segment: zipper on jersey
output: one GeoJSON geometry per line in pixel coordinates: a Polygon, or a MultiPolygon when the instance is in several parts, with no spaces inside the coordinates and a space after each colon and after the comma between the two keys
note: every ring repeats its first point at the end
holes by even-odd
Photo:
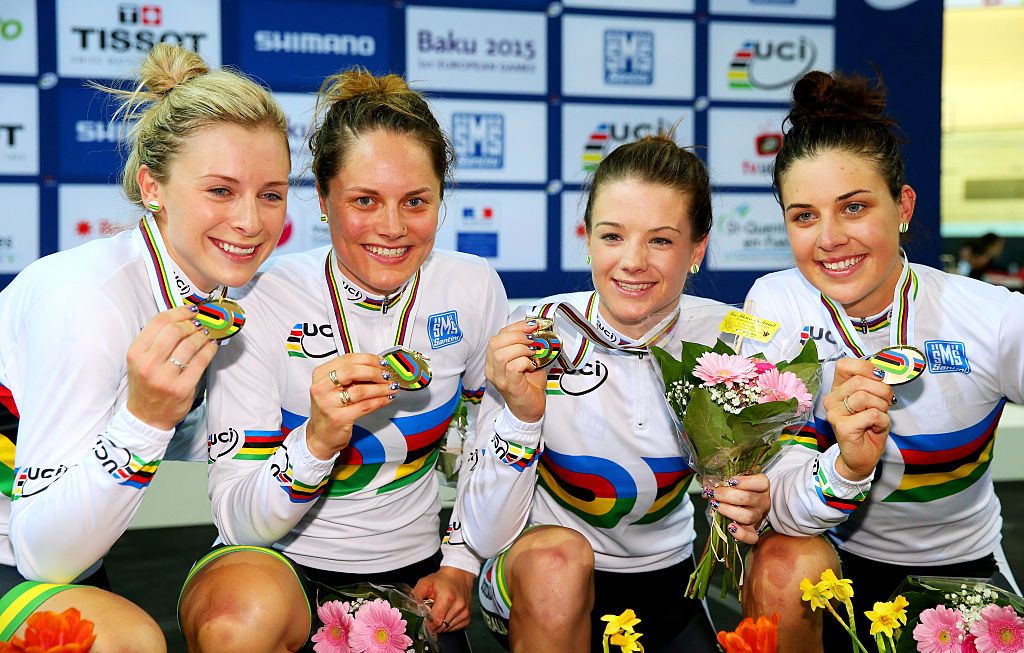
{"type": "Polygon", "coordinates": [[[644,397],[644,388],[643,388],[646,365],[645,358],[645,354],[642,352],[636,356],[635,377],[635,386],[636,388],[633,401],[634,409],[634,422],[633,426],[638,430],[646,428],[646,410],[647,402],[644,397]]]}
{"type": "Polygon", "coordinates": [[[855,325],[856,329],[865,334],[869,333],[868,322],[866,318],[860,318],[860,325],[855,325]]]}

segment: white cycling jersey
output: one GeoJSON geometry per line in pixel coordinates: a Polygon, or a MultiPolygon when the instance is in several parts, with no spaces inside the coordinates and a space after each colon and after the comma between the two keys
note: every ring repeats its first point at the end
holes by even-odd
{"type": "Polygon", "coordinates": [[[819,351],[833,351],[838,347],[849,356],[869,355],[898,342],[918,347],[925,355],[926,370],[918,380],[892,388],[899,402],[890,408],[891,434],[872,482],[850,483],[837,476],[834,465],[838,450],[821,401],[832,385],[832,364],[827,369],[813,419],[800,433],[788,438],[782,454],[767,472],[772,482],[771,524],[780,532],[797,535],[831,531],[841,548],[868,559],[899,565],[942,565],[975,560],[998,550],[1002,520],[989,469],[997,424],[1006,401],[1024,401],[1024,295],[917,264],[905,265],[892,308],[874,317],[852,319],[820,294],[795,268],[759,278],[748,295],[758,315],[782,323],[779,333],[798,333],[823,345],[819,351]]]}
{"type": "Polygon", "coordinates": [[[0,410],[13,420],[0,442],[0,563],[17,566],[23,577],[62,584],[91,573],[128,525],[162,459],[204,460],[206,456],[202,407],[195,408],[176,430],[159,430],[140,421],[127,411],[127,351],[143,327],[160,311],[205,299],[169,256],[151,215],[140,222],[140,227],[37,260],[24,269],[0,295],[0,410]]]}
{"type": "MultiPolygon", "coordinates": [[[[472,469],[460,490],[449,534],[451,542],[465,542],[482,557],[491,558],[512,544],[526,526],[551,524],[571,528],[587,536],[594,550],[599,571],[640,572],[666,568],[691,556],[693,507],[685,492],[691,473],[677,437],[660,378],[649,354],[630,353],[589,344],[575,372],[565,371],[560,360],[548,368],[545,414],[539,423],[525,424],[510,414],[498,392],[488,390],[480,410],[474,454],[466,465],[472,469]]],[[[714,345],[726,307],[710,300],[683,295],[679,312],[667,317],[638,342],[650,341],[679,357],[682,339],[714,345]]],[[[551,297],[540,303],[568,302],[581,311],[593,325],[621,345],[632,342],[607,325],[599,313],[597,293],[576,293],[551,297]]],[[[560,318],[555,327],[571,360],[576,356],[583,340],[560,318]]],[[[511,323],[523,319],[529,307],[519,307],[510,318],[511,323]]]]}
{"type": "MultiPolygon", "coordinates": [[[[214,361],[208,395],[210,434],[210,489],[214,518],[223,542],[274,547],[301,564],[319,569],[363,574],[394,570],[436,554],[440,543],[438,486],[433,469],[440,445],[460,397],[477,403],[483,394],[485,353],[489,338],[503,326],[509,309],[503,286],[492,268],[479,257],[435,250],[414,277],[389,297],[371,296],[341,274],[329,247],[276,258],[241,292],[238,300],[248,314],[247,326],[214,361]],[[349,446],[329,461],[316,459],[305,446],[305,426],[310,410],[310,386],[313,370],[347,351],[379,353],[397,343],[428,356],[433,377],[426,389],[399,392],[396,401],[358,420],[349,446]]],[[[480,561],[463,547],[446,547],[443,564],[477,573],[480,561]]]]}

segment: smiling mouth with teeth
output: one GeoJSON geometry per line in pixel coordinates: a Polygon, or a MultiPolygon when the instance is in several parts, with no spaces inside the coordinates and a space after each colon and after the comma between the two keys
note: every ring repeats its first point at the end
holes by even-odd
{"type": "Polygon", "coordinates": [[[842,271],[854,266],[866,257],[862,255],[860,256],[852,257],[841,261],[833,262],[821,261],[821,265],[826,269],[830,271],[842,271]]]}
{"type": "Polygon", "coordinates": [[[223,241],[217,241],[217,246],[225,252],[236,255],[251,255],[255,250],[257,246],[246,247],[248,248],[239,247],[223,241]]]}
{"type": "Polygon", "coordinates": [[[371,245],[365,245],[364,247],[371,253],[379,256],[396,258],[404,255],[409,248],[407,246],[391,248],[371,245]]]}
{"type": "Polygon", "coordinates": [[[616,280],[617,285],[624,290],[634,292],[644,290],[653,286],[655,283],[628,283],[621,281],[616,280]]]}

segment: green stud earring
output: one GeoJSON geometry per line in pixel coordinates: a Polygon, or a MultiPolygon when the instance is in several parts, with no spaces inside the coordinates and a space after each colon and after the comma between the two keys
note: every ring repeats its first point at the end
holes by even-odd
{"type": "Polygon", "coordinates": [[[327,222],[328,220],[328,216],[324,213],[322,213],[320,217],[320,221],[323,222],[327,222]]]}
{"type": "Polygon", "coordinates": [[[699,264],[696,264],[696,263],[691,266],[690,271],[691,274],[695,275],[699,272],[700,268],[699,264]]]}
{"type": "Polygon", "coordinates": [[[589,266],[592,262],[592,259],[590,254],[588,254],[586,258],[586,262],[589,266]]]}
{"type": "Polygon", "coordinates": [[[161,206],[159,202],[154,200],[146,202],[145,206],[150,212],[154,213],[160,210],[161,206]]]}
{"type": "Polygon", "coordinates": [[[908,232],[909,228],[909,224],[905,222],[901,222],[899,225],[899,232],[900,234],[904,234],[908,232]]]}

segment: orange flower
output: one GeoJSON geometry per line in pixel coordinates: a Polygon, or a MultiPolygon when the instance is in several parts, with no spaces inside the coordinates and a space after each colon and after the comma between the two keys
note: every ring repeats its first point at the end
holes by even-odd
{"type": "Polygon", "coordinates": [[[50,612],[36,612],[27,619],[24,641],[16,636],[8,643],[0,643],[0,653],[88,653],[96,637],[93,633],[93,622],[82,619],[78,609],[70,608],[62,613],[50,612]]]}
{"type": "Polygon", "coordinates": [[[733,632],[718,631],[718,642],[725,649],[726,653],[777,653],[777,626],[779,619],[779,614],[773,614],[770,619],[763,616],[758,617],[756,622],[751,618],[744,619],[733,632]]]}

